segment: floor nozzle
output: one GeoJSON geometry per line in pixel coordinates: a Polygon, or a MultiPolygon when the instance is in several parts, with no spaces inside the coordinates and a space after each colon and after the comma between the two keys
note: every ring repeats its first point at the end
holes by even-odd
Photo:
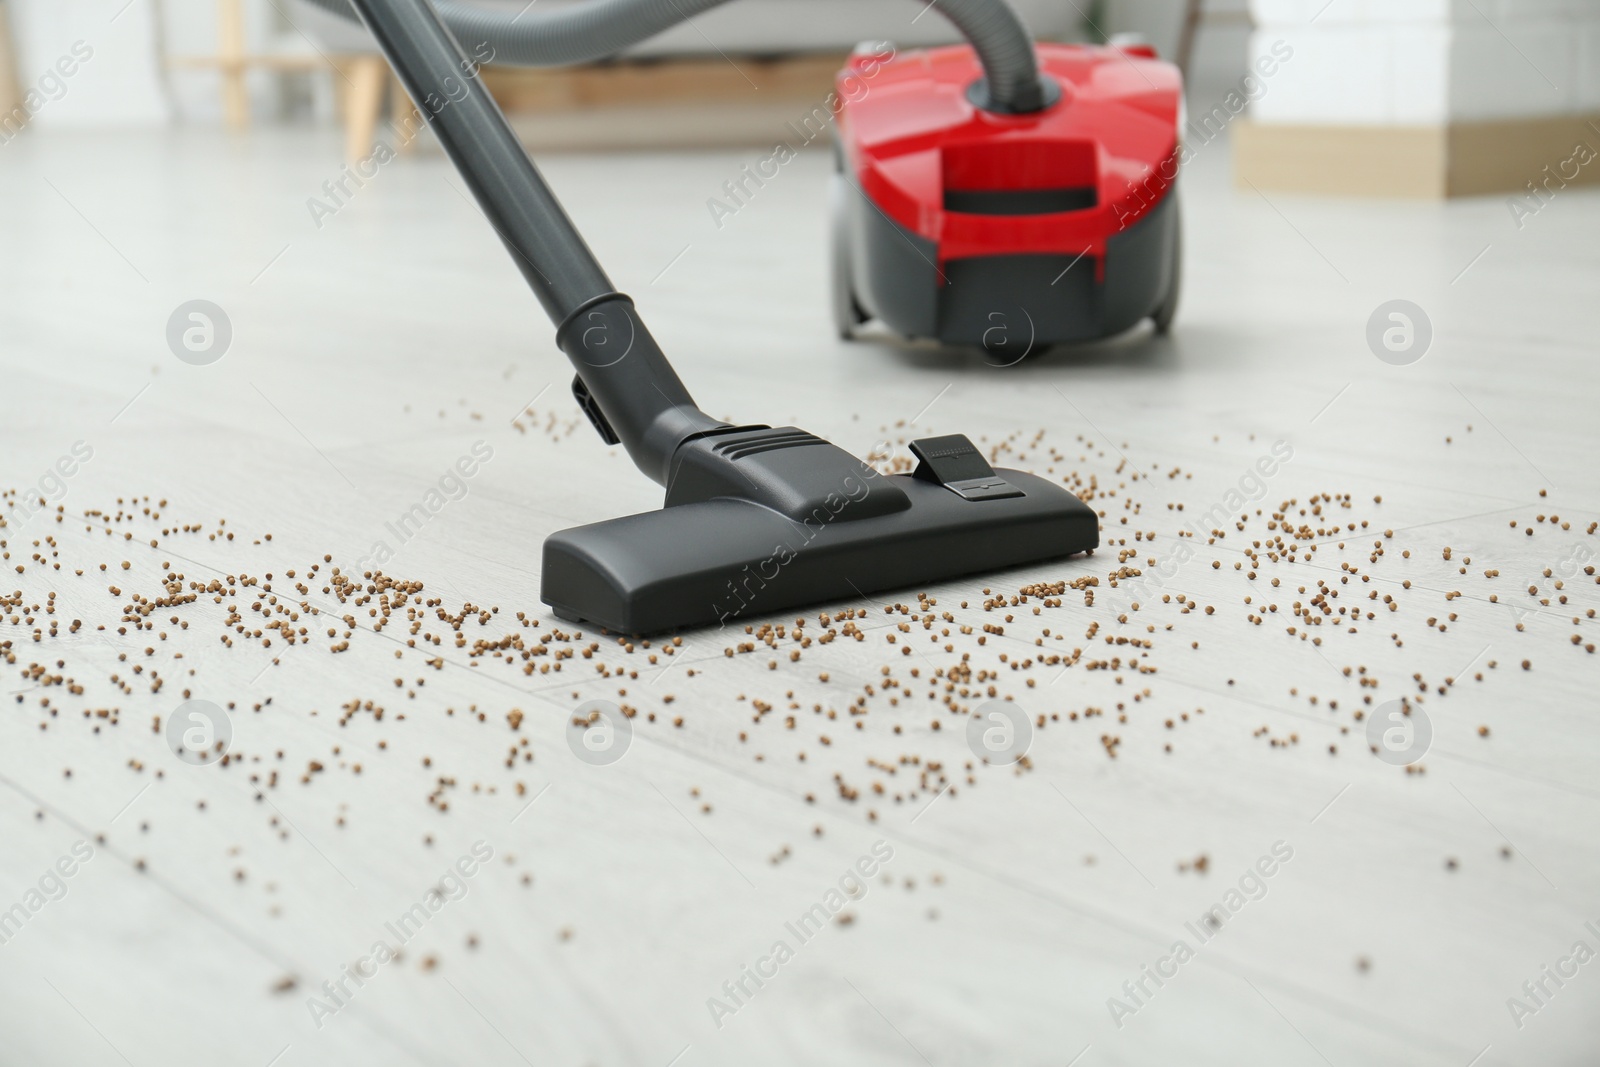
{"type": "Polygon", "coordinates": [[[1098,520],[1094,512],[1063,487],[1022,471],[994,470],[968,439],[960,435],[918,440],[911,448],[921,461],[915,475],[885,475],[830,443],[794,427],[736,427],[686,441],[675,456],[664,509],[555,533],[545,543],[541,596],[562,617],[625,633],[650,633],[690,626],[729,624],[811,603],[858,598],[870,593],[1069,556],[1098,547],[1098,520]]]}

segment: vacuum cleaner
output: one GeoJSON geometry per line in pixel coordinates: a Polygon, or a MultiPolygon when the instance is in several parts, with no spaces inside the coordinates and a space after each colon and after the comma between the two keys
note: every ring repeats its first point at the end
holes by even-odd
{"type": "Polygon", "coordinates": [[[1179,219],[1174,184],[1178,169],[1181,75],[1146,44],[1099,47],[1038,44],[1038,92],[996,94],[977,52],[965,47],[934,49],[882,65],[870,48],[859,49],[839,75],[833,207],[832,305],[836,330],[846,340],[873,318],[901,336],[978,347],[1009,364],[1046,345],[1108,338],[1150,318],[1159,334],[1168,332],[1176,310],[1180,283],[1179,219]]]}
{"type": "MultiPolygon", "coordinates": [[[[541,596],[559,618],[636,634],[739,621],[745,616],[1064,557],[1098,547],[1097,515],[1065,488],[1029,473],[993,467],[971,441],[959,433],[911,442],[918,464],[911,474],[886,475],[825,440],[795,427],[728,424],[701,412],[649,332],[630,298],[616,290],[509,127],[460,42],[493,48],[496,61],[541,64],[574,62],[605,55],[714,4],[716,0],[593,0],[524,19],[440,0],[316,0],[339,14],[359,13],[556,327],[556,342],[574,365],[573,395],[606,444],[622,444],[637,467],[667,490],[662,509],[557,532],[544,543],[541,596]]],[[[998,0],[941,0],[939,9],[971,39],[984,79],[966,98],[1002,124],[1058,105],[1067,88],[1040,74],[1031,43],[1016,16],[998,0]]]]}

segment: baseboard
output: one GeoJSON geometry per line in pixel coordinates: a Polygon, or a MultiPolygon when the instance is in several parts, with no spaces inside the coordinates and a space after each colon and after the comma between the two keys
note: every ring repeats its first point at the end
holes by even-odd
{"type": "Polygon", "coordinates": [[[1283,191],[1352,196],[1433,198],[1484,195],[1524,191],[1528,183],[1542,184],[1552,172],[1565,184],[1600,184],[1600,158],[1581,165],[1574,160],[1574,149],[1581,145],[1600,157],[1600,114],[1407,127],[1286,125],[1240,121],[1233,129],[1235,173],[1238,184],[1283,191]]]}
{"type": "Polygon", "coordinates": [[[1539,187],[1551,173],[1557,176],[1558,184],[1600,184],[1600,112],[1593,115],[1458,125],[1451,128],[1448,180],[1448,196],[1466,196],[1525,191],[1529,181],[1539,187]],[[1580,147],[1588,150],[1575,156],[1580,147]],[[1586,155],[1591,161],[1580,163],[1586,155]]]}
{"type": "Polygon", "coordinates": [[[1449,141],[1444,127],[1360,127],[1263,124],[1240,120],[1232,128],[1235,174],[1238,182],[1265,189],[1336,195],[1400,197],[1444,197],[1449,141]]]}

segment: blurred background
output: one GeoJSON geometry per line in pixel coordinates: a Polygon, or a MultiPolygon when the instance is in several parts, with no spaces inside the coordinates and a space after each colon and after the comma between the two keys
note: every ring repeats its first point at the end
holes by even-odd
{"type": "MultiPolygon", "coordinates": [[[[1600,4],[1590,0],[1013,0],[1029,26],[1044,41],[1100,41],[1117,34],[1139,34],[1186,69],[1191,113],[1201,123],[1227,101],[1260,56],[1288,48],[1295,58],[1251,90],[1248,112],[1230,133],[1237,176],[1262,188],[1359,195],[1441,197],[1517,190],[1544,167],[1565,161],[1578,140],[1600,137],[1600,4]]],[[[350,160],[365,158],[380,140],[393,145],[402,96],[363,31],[298,0],[0,0],[0,125],[7,140],[27,128],[155,128],[175,124],[240,133],[277,126],[337,129],[350,160]],[[88,56],[62,67],[92,13],[96,25],[88,56]],[[108,4],[123,4],[108,27],[100,24],[108,4]]],[[[802,100],[809,105],[825,95],[842,56],[861,39],[889,39],[901,48],[956,40],[950,25],[935,15],[905,17],[906,0],[743,0],[700,16],[608,63],[560,70],[490,69],[489,82],[531,146],[540,150],[719,147],[763,144],[802,100]]],[[[1579,167],[1573,182],[1594,182],[1600,168],[1579,167]]],[[[546,8],[571,0],[538,0],[546,8]]]]}

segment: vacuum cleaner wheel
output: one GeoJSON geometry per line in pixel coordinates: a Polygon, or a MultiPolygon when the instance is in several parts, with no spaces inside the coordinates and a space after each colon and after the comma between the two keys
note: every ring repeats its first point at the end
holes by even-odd
{"type": "Polygon", "coordinates": [[[843,340],[852,340],[856,327],[867,321],[868,316],[862,309],[855,295],[851,267],[848,200],[852,193],[846,178],[837,171],[830,178],[831,307],[836,333],[843,340]]]}
{"type": "Polygon", "coordinates": [[[1151,315],[1157,335],[1168,335],[1176,313],[1181,295],[1182,265],[1182,223],[1179,201],[1173,200],[1174,228],[1169,288],[1161,303],[1151,315]]]}

